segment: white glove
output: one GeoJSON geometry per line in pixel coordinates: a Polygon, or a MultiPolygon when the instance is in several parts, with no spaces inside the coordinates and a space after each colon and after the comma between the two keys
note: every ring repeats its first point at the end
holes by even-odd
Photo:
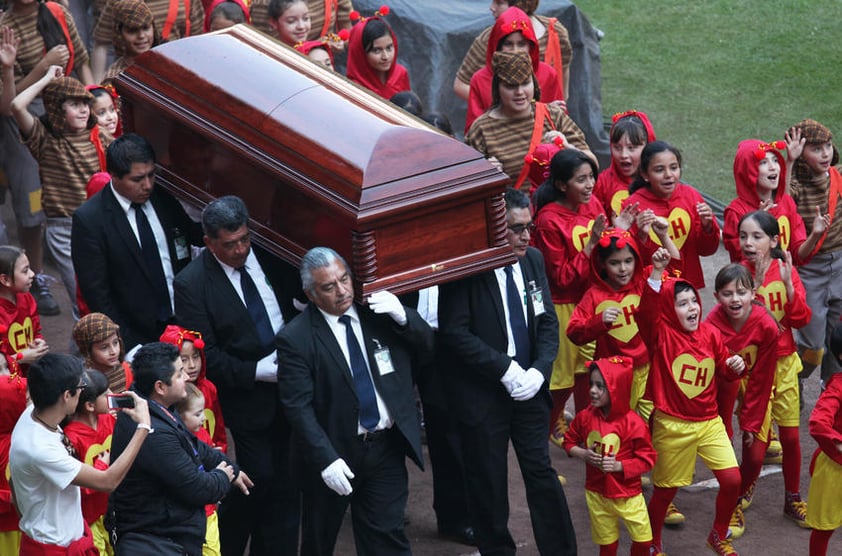
{"type": "Polygon", "coordinates": [[[353,489],[349,481],[355,477],[343,459],[338,458],[324,469],[320,474],[327,487],[342,496],[346,496],[352,493],[353,489]]]}
{"type": "Polygon", "coordinates": [[[505,374],[501,378],[500,380],[509,395],[518,387],[521,379],[525,372],[519,364],[513,359],[510,364],[505,374]]]}
{"type": "Polygon", "coordinates": [[[393,294],[384,290],[376,292],[369,296],[368,300],[368,304],[371,310],[378,314],[388,314],[398,325],[402,326],[407,323],[406,311],[398,298],[393,294]]]}
{"type": "Polygon", "coordinates": [[[530,368],[518,379],[519,385],[510,394],[515,401],[526,401],[532,399],[537,393],[544,382],[544,377],[541,372],[534,368],[530,368]]]}

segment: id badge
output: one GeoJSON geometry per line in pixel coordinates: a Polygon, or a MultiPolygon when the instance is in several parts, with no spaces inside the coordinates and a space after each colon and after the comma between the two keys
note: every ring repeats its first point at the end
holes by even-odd
{"type": "Polygon", "coordinates": [[[176,258],[179,261],[190,259],[190,250],[186,236],[180,233],[180,230],[174,229],[174,233],[173,242],[175,250],[176,258]]]}
{"type": "Polygon", "coordinates": [[[534,316],[539,316],[545,314],[545,308],[543,298],[543,291],[536,285],[535,281],[529,281],[528,294],[532,304],[534,316]]]}
{"type": "Polygon", "coordinates": [[[375,338],[374,340],[376,347],[374,351],[374,356],[379,375],[382,376],[393,373],[395,370],[392,363],[391,354],[389,348],[381,346],[379,342],[375,338]]]}

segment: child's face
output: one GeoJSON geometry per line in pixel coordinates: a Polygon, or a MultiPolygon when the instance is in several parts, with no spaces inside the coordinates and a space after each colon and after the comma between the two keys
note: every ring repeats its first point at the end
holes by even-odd
{"type": "Polygon", "coordinates": [[[270,24],[274,27],[281,41],[290,46],[306,40],[311,28],[311,23],[307,2],[301,1],[290,5],[276,20],[270,20],[270,24]]]}
{"type": "Polygon", "coordinates": [[[210,31],[215,31],[225,29],[236,25],[236,22],[228,19],[223,15],[217,15],[211,20],[209,28],[210,28],[210,31]]]}
{"type": "Polygon", "coordinates": [[[606,410],[610,407],[610,397],[603,377],[601,373],[598,369],[595,369],[590,372],[590,387],[589,392],[591,405],[596,408],[602,408],[606,410]]]}
{"type": "Polygon", "coordinates": [[[96,415],[110,413],[111,411],[108,406],[108,395],[112,393],[108,388],[107,390],[97,397],[94,402],[94,412],[96,415]]]}
{"type": "Polygon", "coordinates": [[[592,195],[595,183],[595,179],[591,165],[587,163],[582,163],[579,167],[575,169],[570,179],[566,182],[558,181],[556,187],[564,194],[565,204],[571,207],[577,207],[589,203],[592,195]]]}
{"type": "Polygon", "coordinates": [[[812,172],[816,175],[823,175],[829,171],[830,166],[833,155],[833,145],[831,141],[824,143],[813,143],[805,145],[801,157],[805,161],[812,172]]]}
{"type": "Polygon", "coordinates": [[[202,365],[201,352],[197,349],[195,347],[193,342],[184,340],[180,352],[180,356],[184,366],[184,371],[187,373],[189,382],[195,382],[200,373],[202,365]]]}
{"type": "Polygon", "coordinates": [[[759,191],[775,191],[778,186],[778,180],[780,173],[780,164],[775,154],[771,152],[767,152],[765,157],[759,163],[758,171],[759,171],[756,185],[759,191]]]}
{"type": "Polygon", "coordinates": [[[113,100],[110,95],[103,94],[95,98],[92,108],[97,121],[98,126],[112,135],[116,133],[118,121],[118,115],[113,100]]]}
{"type": "Polygon", "coordinates": [[[7,275],[3,275],[3,285],[18,293],[29,292],[35,275],[31,269],[28,258],[25,254],[21,254],[17,259],[14,266],[12,276],[7,275]]]}
{"type": "Polygon", "coordinates": [[[532,102],[534,95],[534,83],[530,77],[527,81],[521,84],[514,84],[506,83],[501,81],[498,88],[501,109],[505,114],[512,115],[521,114],[531,110],[532,102]]]}
{"type": "Polygon", "coordinates": [[[74,132],[85,131],[87,127],[91,109],[89,105],[85,100],[79,99],[68,99],[63,102],[62,107],[64,111],[66,123],[69,131],[74,132]]]}
{"type": "Polygon", "coordinates": [[[496,19],[505,11],[509,8],[508,0],[492,0],[489,8],[494,18],[496,19]]]}
{"type": "Polygon", "coordinates": [[[645,144],[633,144],[629,138],[628,134],[624,134],[617,142],[610,145],[612,159],[622,175],[627,178],[635,175],[639,168],[641,154],[645,144]]]}
{"type": "Polygon", "coordinates": [[[778,245],[778,235],[770,237],[753,218],[746,218],[739,227],[739,235],[740,247],[744,258],[753,264],[766,259],[770,256],[771,249],[778,245]]]}
{"type": "Polygon", "coordinates": [[[506,36],[499,44],[499,51],[514,53],[522,52],[528,54],[530,51],[531,43],[523,36],[522,32],[518,31],[506,36]]]}
{"type": "Polygon", "coordinates": [[[733,324],[741,324],[747,319],[751,312],[752,306],[752,302],[755,296],[755,291],[742,283],[735,280],[728,283],[723,287],[714,293],[719,304],[724,308],[729,321],[733,324]]]}
{"type": "Polygon", "coordinates": [[[641,176],[650,184],[652,192],[657,196],[663,198],[670,198],[676,187],[681,177],[681,169],[676,155],[670,151],[663,151],[653,156],[649,163],[648,168],[640,168],[641,176]]]}
{"type": "Polygon", "coordinates": [[[674,303],[676,314],[680,323],[684,330],[692,332],[698,330],[701,314],[701,309],[696,294],[693,290],[685,290],[675,295],[674,303]]]}
{"type": "Polygon", "coordinates": [[[612,288],[618,289],[629,284],[633,278],[635,266],[635,258],[630,248],[627,244],[625,247],[610,254],[605,260],[603,264],[605,275],[605,279],[612,288]]]}
{"type": "Polygon", "coordinates": [[[116,368],[120,363],[120,341],[118,336],[115,332],[102,341],[92,344],[91,349],[91,359],[96,368],[102,370],[108,370],[116,368]]]}
{"type": "Polygon", "coordinates": [[[366,58],[368,63],[372,68],[383,76],[385,76],[391,68],[394,62],[395,57],[394,42],[390,33],[386,34],[374,40],[370,50],[366,52],[366,58]]]}
{"type": "Polygon", "coordinates": [[[125,28],[121,31],[127,50],[127,55],[132,56],[136,56],[145,52],[152,48],[154,35],[153,26],[150,24],[146,26],[135,28],[125,28]]]}
{"type": "Polygon", "coordinates": [[[204,404],[202,400],[198,399],[189,404],[188,409],[181,414],[182,420],[186,428],[192,432],[198,431],[204,425],[204,404]]]}
{"type": "Polygon", "coordinates": [[[308,58],[317,64],[323,66],[332,71],[334,70],[334,68],[330,56],[326,50],[322,48],[313,48],[308,54],[308,58]]]}

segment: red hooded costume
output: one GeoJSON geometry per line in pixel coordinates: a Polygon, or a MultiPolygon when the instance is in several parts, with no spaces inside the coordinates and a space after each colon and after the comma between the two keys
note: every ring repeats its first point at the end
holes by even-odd
{"type": "Polygon", "coordinates": [[[837,448],[837,444],[842,443],[842,373],[832,374],[816,403],[809,419],[809,434],[814,438],[818,445],[813,455],[810,469],[812,475],[818,453],[824,452],[826,456],[838,464],[842,466],[842,455],[837,448]]]}
{"type": "Polygon", "coordinates": [[[220,4],[226,2],[230,2],[234,3],[240,7],[245,18],[245,23],[250,24],[251,22],[250,11],[248,5],[241,0],[203,0],[204,14],[205,14],[203,30],[206,33],[210,31],[211,17],[213,10],[220,4]]]}
{"type": "MultiPolygon", "coordinates": [[[[4,298],[0,298],[0,349],[8,358],[14,358],[16,354],[27,347],[34,339],[43,339],[43,335],[35,299],[29,292],[15,293],[16,302],[13,303],[4,298]]],[[[23,365],[22,370],[25,376],[28,365],[23,365]]]]}
{"type": "MultiPolygon", "coordinates": [[[[93,429],[86,424],[78,421],[70,421],[63,429],[67,437],[73,445],[80,460],[85,463],[103,471],[109,467],[99,457],[105,452],[110,452],[115,419],[112,415],[107,413],[98,415],[97,429],[93,429]]],[[[105,514],[107,509],[109,493],[87,488],[82,488],[82,511],[85,522],[89,525],[105,514]]]]}
{"type": "Polygon", "coordinates": [[[596,339],[595,358],[603,358],[615,355],[621,355],[631,360],[634,367],[638,367],[649,362],[648,352],[639,335],[635,313],[640,303],[640,297],[646,284],[648,273],[641,261],[636,243],[628,232],[621,230],[613,230],[603,236],[600,243],[616,236],[620,248],[620,241],[631,250],[635,260],[633,275],[629,283],[619,289],[614,289],[605,279],[599,265],[599,247],[595,248],[591,254],[591,285],[576,306],[568,324],[567,333],[570,340],[578,345],[584,345],[596,339]],[[608,325],[603,322],[602,313],[610,307],[619,307],[623,310],[613,325],[608,325]]]}
{"type": "Polygon", "coordinates": [[[657,454],[651,442],[650,433],[643,419],[629,408],[633,373],[630,360],[622,357],[612,357],[595,361],[589,365],[589,371],[598,368],[603,377],[610,402],[607,415],[602,408],[590,406],[577,413],[565,434],[563,447],[569,454],[572,447],[577,446],[594,450],[605,455],[614,455],[617,460],[622,462],[623,472],[606,473],[590,464],[586,466],[586,489],[610,499],[628,498],[642,493],[640,476],[654,467],[657,454]]]}
{"type": "MultiPolygon", "coordinates": [[[[601,202],[607,215],[619,214],[624,200],[629,196],[628,188],[635,176],[626,177],[618,167],[612,155],[610,166],[600,173],[595,184],[593,195],[601,202]]],[[[614,127],[618,121],[624,118],[635,116],[641,120],[647,132],[648,142],[656,141],[656,135],[647,115],[643,112],[630,110],[626,112],[615,114],[612,118],[612,126],[609,137],[613,134],[614,127]]]]}
{"type": "Polygon", "coordinates": [[[540,88],[540,102],[549,103],[556,100],[564,100],[563,92],[560,86],[557,72],[553,67],[539,59],[539,48],[529,16],[523,11],[516,7],[510,7],[497,18],[490,34],[486,55],[486,65],[475,73],[471,79],[465,127],[466,133],[475,119],[485,112],[492,104],[492,81],[493,77],[492,62],[493,55],[501,41],[514,32],[520,32],[530,44],[529,53],[532,61],[533,71],[540,88]]]}
{"type": "Polygon", "coordinates": [[[675,289],[678,282],[691,283],[683,279],[668,278],[661,283],[661,292],[656,292],[648,283],[644,289],[637,315],[638,326],[642,339],[648,347],[650,356],[650,369],[646,398],[653,401],[655,409],[671,416],[688,421],[700,422],[717,418],[717,384],[719,380],[734,381],[741,378],[725,365],[730,353],[716,327],[709,323],[701,321],[701,303],[697,290],[693,288],[699,303],[699,324],[696,331],[687,331],[677,317],[675,305],[675,289]]]}
{"type": "Polygon", "coordinates": [[[773,152],[780,165],[777,188],[772,195],[776,206],[767,211],[777,219],[780,230],[779,242],[782,249],[790,251],[794,263],[798,265],[806,263],[809,257],[803,260],[798,257],[798,250],[807,238],[805,226],[792,197],[785,192],[786,164],[784,158],[778,150],[778,145],[764,143],[758,140],[753,139],[740,142],[735,158],[733,171],[736,187],[737,198],[730,203],[724,212],[723,241],[733,263],[743,260],[739,240],[739,221],[744,215],[759,209],[760,199],[756,189],[760,162],[767,152],[773,152]]]}
{"type": "Polygon", "coordinates": [[[11,490],[7,479],[9,471],[9,455],[12,432],[19,418],[26,406],[26,395],[27,381],[18,374],[0,376],[0,531],[17,531],[20,518],[11,501],[11,490]]]}
{"type": "Polygon", "coordinates": [[[347,78],[363,86],[387,100],[399,92],[411,90],[408,73],[404,66],[398,63],[398,42],[395,34],[387,23],[387,28],[393,41],[394,47],[394,59],[392,65],[387,73],[385,84],[380,78],[379,74],[368,62],[365,50],[362,41],[363,29],[372,21],[382,19],[378,17],[371,17],[354,25],[351,29],[348,46],[347,78]]]}

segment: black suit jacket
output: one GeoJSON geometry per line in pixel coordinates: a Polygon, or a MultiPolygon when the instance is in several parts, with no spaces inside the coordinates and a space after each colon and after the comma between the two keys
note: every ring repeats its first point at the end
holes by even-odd
{"type": "MultiPolygon", "coordinates": [[[[506,354],[508,345],[506,323],[503,301],[494,271],[490,271],[441,286],[439,304],[439,341],[452,364],[451,380],[445,381],[454,403],[453,408],[467,424],[478,424],[496,403],[509,402],[511,398],[500,381],[513,359],[506,354]]],[[[553,362],[557,355],[559,340],[559,328],[546,276],[543,258],[538,250],[530,247],[519,263],[526,288],[531,280],[543,291],[544,313],[536,318],[530,299],[527,305],[527,322],[530,338],[530,365],[543,373],[546,381],[539,395],[549,396],[548,386],[553,362]]]]}
{"type": "MultiPolygon", "coordinates": [[[[275,349],[261,345],[255,326],[246,308],[219,263],[207,248],[175,278],[174,285],[176,317],[179,324],[189,329],[201,332],[205,345],[207,376],[217,387],[224,418],[231,429],[258,430],[267,427],[275,418],[278,404],[275,384],[255,381],[256,363],[275,349]]],[[[274,292],[286,324],[297,314],[292,300],[301,290],[299,274],[294,267],[256,246],[251,246],[274,292]]]]}
{"type": "MultiPolygon", "coordinates": [[[[319,309],[312,304],[277,336],[280,361],[278,389],[281,402],[293,432],[293,461],[299,473],[317,473],[338,458],[348,459],[352,444],[358,440],[359,405],[351,371],[332,331],[319,309]]],[[[413,308],[406,308],[408,324],[399,327],[388,315],[377,315],[364,306],[357,305],[374,383],[391,414],[394,424],[406,440],[407,454],[419,467],[423,467],[419,422],[412,381],[412,360],[416,352],[432,350],[433,332],[413,308]],[[395,372],[380,376],[374,361],[375,340],[389,349],[395,372]]]]}
{"type": "MultiPolygon", "coordinates": [[[[105,187],[82,205],[73,215],[71,245],[74,268],[82,295],[91,311],[105,313],[120,326],[122,337],[127,348],[152,341],[157,341],[166,324],[158,321],[155,304],[150,301],[155,298],[152,279],[146,267],[140,247],[127,219],[110,186],[105,187]]],[[[156,187],[150,200],[166,234],[174,275],[190,262],[189,250],[186,257],[178,258],[174,243],[176,235],[184,235],[190,244],[200,245],[202,236],[200,225],[191,221],[179,203],[170,195],[156,187]]]]}

